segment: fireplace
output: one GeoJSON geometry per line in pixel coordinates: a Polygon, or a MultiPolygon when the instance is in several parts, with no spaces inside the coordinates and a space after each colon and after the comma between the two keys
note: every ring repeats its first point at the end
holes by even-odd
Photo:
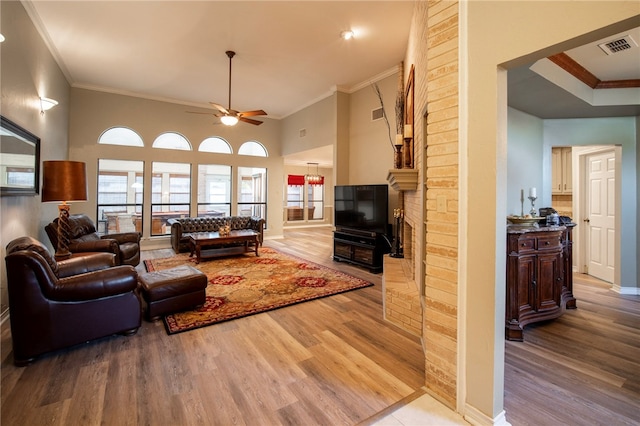
{"type": "MultiPolygon", "coordinates": [[[[420,255],[416,245],[416,233],[419,229],[416,224],[421,216],[420,204],[415,197],[405,197],[405,192],[409,188],[397,188],[392,184],[393,188],[398,190],[398,207],[403,213],[401,221],[400,238],[403,257],[385,256],[384,260],[382,281],[383,289],[384,318],[408,332],[417,336],[422,336],[422,307],[419,288],[415,278],[417,262],[416,257],[420,255]]],[[[415,195],[415,185],[413,191],[415,195]]]]}

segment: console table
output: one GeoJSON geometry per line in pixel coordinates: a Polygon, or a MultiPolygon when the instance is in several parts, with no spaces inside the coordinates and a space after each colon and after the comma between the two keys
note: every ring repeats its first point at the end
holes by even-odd
{"type": "Polygon", "coordinates": [[[566,308],[576,308],[576,301],[572,293],[572,248],[571,233],[575,225],[540,227],[512,225],[507,228],[506,308],[505,323],[505,335],[508,340],[523,341],[523,329],[527,324],[559,317],[564,313],[566,308]]]}

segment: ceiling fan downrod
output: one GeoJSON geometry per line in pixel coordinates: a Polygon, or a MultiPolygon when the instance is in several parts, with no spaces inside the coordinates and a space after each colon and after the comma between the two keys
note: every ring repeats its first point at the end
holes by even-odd
{"type": "Polygon", "coordinates": [[[230,50],[225,52],[226,54],[229,58],[229,85],[228,92],[229,90],[228,97],[228,110],[231,111],[231,85],[232,65],[232,59],[235,55],[235,52],[230,50]]]}

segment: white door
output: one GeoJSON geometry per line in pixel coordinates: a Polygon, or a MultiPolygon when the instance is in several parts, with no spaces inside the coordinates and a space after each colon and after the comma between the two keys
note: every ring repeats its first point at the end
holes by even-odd
{"type": "Polygon", "coordinates": [[[587,258],[588,274],[608,282],[613,282],[614,278],[615,240],[615,155],[614,151],[608,151],[587,156],[587,179],[586,210],[584,218],[584,224],[587,229],[587,258]]]}

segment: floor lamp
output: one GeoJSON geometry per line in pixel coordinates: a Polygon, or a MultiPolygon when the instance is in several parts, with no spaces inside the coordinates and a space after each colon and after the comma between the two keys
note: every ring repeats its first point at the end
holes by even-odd
{"type": "Polygon", "coordinates": [[[84,162],[68,161],[43,161],[43,168],[42,202],[62,202],[58,205],[59,215],[57,229],[57,235],[58,239],[55,256],[56,259],[63,259],[71,256],[69,249],[69,234],[70,230],[69,219],[69,214],[70,206],[66,202],[73,201],[87,201],[86,166],[84,162]]]}

